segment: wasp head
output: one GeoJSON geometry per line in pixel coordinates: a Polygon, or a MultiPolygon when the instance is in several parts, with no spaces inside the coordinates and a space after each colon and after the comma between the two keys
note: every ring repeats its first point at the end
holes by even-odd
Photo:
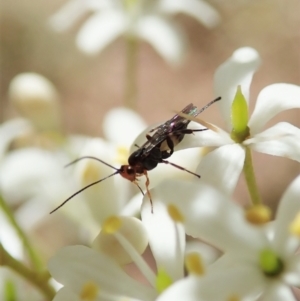
{"type": "Polygon", "coordinates": [[[120,169],[119,170],[119,174],[124,178],[132,182],[134,182],[136,179],[136,172],[135,168],[130,165],[122,165],[120,169]]]}

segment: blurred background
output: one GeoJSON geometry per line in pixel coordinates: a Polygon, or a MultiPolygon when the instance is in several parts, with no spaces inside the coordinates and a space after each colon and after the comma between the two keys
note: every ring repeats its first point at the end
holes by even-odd
{"type": "MultiPolygon", "coordinates": [[[[170,65],[147,43],[139,40],[136,65],[136,112],[149,124],[165,121],[191,102],[200,107],[204,105],[217,96],[213,91],[213,78],[216,68],[228,58],[238,47],[251,46],[258,51],[262,59],[262,65],[255,75],[251,89],[250,113],[252,111],[259,91],[267,85],[279,82],[291,83],[300,85],[300,0],[263,0],[259,1],[243,0],[208,0],[207,2],[218,12],[220,19],[219,23],[210,28],[183,14],[172,15],[173,20],[185,33],[188,43],[187,51],[181,64],[170,65]]],[[[62,0],[44,1],[28,0],[1,1],[0,50],[1,55],[0,62],[1,81],[0,86],[0,124],[19,115],[9,99],[8,91],[11,80],[21,72],[36,72],[49,79],[57,89],[61,103],[63,128],[64,133],[95,137],[103,136],[102,120],[108,111],[124,104],[124,96],[126,72],[126,42],[121,36],[100,52],[89,56],[76,47],[75,39],[78,31],[84,22],[91,16],[91,12],[85,14],[67,30],[63,32],[56,32],[49,24],[49,19],[67,2],[62,0]]],[[[254,153],[254,164],[260,189],[264,200],[275,208],[282,193],[290,182],[300,171],[299,164],[288,159],[274,157],[254,153]]],[[[44,222],[45,226],[35,228],[36,235],[46,237],[48,242],[56,241],[55,246],[46,244],[42,248],[46,258],[54,254],[57,248],[80,240],[77,235],[70,236],[70,232],[74,231],[74,225],[61,219],[57,225],[52,222],[59,218],[46,216],[44,222]],[[57,234],[61,228],[68,229],[63,233],[57,234]]],[[[270,126],[282,119],[300,127],[300,110],[283,112],[271,121],[270,126]]],[[[216,105],[203,113],[201,118],[221,127],[225,127],[216,105]]],[[[234,197],[245,205],[249,203],[248,193],[242,177],[234,197]]]]}

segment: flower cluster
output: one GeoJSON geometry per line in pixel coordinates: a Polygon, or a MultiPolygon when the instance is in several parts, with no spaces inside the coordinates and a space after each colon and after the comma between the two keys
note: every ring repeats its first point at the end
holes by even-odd
{"type": "MultiPolygon", "coordinates": [[[[296,300],[291,289],[300,285],[300,258],[296,252],[300,245],[300,204],[299,200],[300,188],[300,176],[295,179],[282,196],[274,221],[271,222],[271,211],[262,201],[256,184],[251,155],[252,150],[276,156],[280,155],[300,162],[300,129],[287,122],[278,123],[267,129],[263,128],[272,117],[284,110],[300,107],[300,87],[292,84],[273,84],[265,88],[259,93],[255,108],[249,119],[248,114],[249,91],[252,78],[260,63],[259,54],[252,48],[241,48],[234,52],[232,56],[218,68],[215,77],[216,94],[222,96],[219,106],[229,129],[228,133],[215,125],[206,123],[208,130],[192,135],[186,134],[184,140],[176,146],[176,150],[203,146],[215,147],[201,161],[196,169],[196,173],[201,174],[201,180],[192,176],[185,180],[169,179],[159,183],[150,190],[153,204],[153,213],[147,193],[144,197],[141,210],[141,220],[134,217],[112,215],[103,220],[101,231],[94,241],[91,248],[83,246],[69,246],[60,251],[49,261],[49,271],[54,278],[63,285],[53,300],[117,300],[164,301],[175,300],[200,301],[296,300]],[[242,170],[244,172],[252,203],[246,210],[232,200],[232,195],[242,170]],[[154,260],[155,269],[143,256],[148,243],[154,260]],[[138,276],[129,269],[129,262],[134,263],[138,276]],[[187,240],[186,235],[192,238],[187,240]]],[[[194,118],[190,125],[191,129],[203,128],[201,120],[194,118]]],[[[141,133],[134,144],[140,145],[141,133]]]]}
{"type": "Polygon", "coordinates": [[[50,23],[53,28],[58,31],[64,31],[70,28],[75,22],[80,20],[86,13],[93,13],[82,26],[77,36],[77,46],[86,53],[93,54],[101,51],[120,36],[124,36],[126,39],[143,40],[151,44],[154,49],[168,62],[172,64],[180,63],[185,53],[186,43],[186,38],[182,30],[171,20],[170,16],[178,13],[182,13],[192,17],[209,28],[216,26],[220,22],[220,17],[217,11],[205,1],[198,0],[114,0],[71,0],[64,5],[60,10],[51,17],[50,23]]]}

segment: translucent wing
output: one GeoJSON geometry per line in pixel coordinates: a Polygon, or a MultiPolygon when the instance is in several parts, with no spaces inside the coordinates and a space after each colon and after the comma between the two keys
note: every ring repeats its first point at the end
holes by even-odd
{"type": "MultiPolygon", "coordinates": [[[[177,114],[176,114],[169,120],[157,127],[151,130],[150,133],[155,132],[150,139],[143,144],[139,149],[143,149],[143,157],[145,157],[150,153],[153,148],[157,146],[167,138],[167,136],[176,131],[178,131],[187,127],[187,126],[190,122],[191,121],[177,114]]],[[[195,106],[191,103],[182,110],[181,112],[188,115],[195,117],[200,113],[196,106],[195,106]]]]}

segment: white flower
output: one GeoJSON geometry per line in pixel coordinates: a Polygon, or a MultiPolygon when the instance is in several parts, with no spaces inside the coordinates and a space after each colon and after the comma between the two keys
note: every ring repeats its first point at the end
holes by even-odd
{"type": "MultiPolygon", "coordinates": [[[[244,163],[246,148],[260,152],[273,155],[286,157],[300,162],[300,129],[287,122],[280,122],[265,130],[263,128],[269,120],[279,113],[285,110],[295,108],[300,108],[300,87],[296,85],[280,83],[267,86],[259,93],[254,111],[249,119],[247,115],[248,111],[249,90],[253,74],[257,69],[260,63],[260,59],[258,54],[253,48],[242,48],[235,51],[232,56],[217,69],[215,76],[215,90],[217,95],[223,98],[218,104],[221,108],[221,112],[229,129],[228,133],[213,125],[216,131],[209,130],[193,135],[186,135],[185,139],[178,145],[177,149],[181,149],[196,146],[217,146],[218,149],[208,154],[196,170],[203,178],[216,184],[220,178],[212,178],[210,175],[211,166],[215,166],[215,162],[223,163],[225,159],[233,163],[231,165],[227,165],[229,169],[225,171],[226,176],[229,182],[221,181],[224,185],[223,190],[229,193],[231,193],[235,187],[244,163]],[[237,133],[235,127],[243,125],[241,133],[237,133]],[[239,85],[242,88],[236,92],[239,85]],[[234,114],[234,110],[239,110],[234,114]]],[[[189,128],[197,128],[194,122],[189,128]]],[[[224,177],[221,173],[218,177],[224,177]]]]}
{"type": "MultiPolygon", "coordinates": [[[[0,167],[0,185],[3,196],[12,204],[17,204],[35,198],[42,200],[45,202],[56,195],[56,191],[55,187],[61,187],[65,184],[62,183],[64,178],[62,174],[64,157],[57,154],[56,155],[48,151],[35,148],[25,148],[10,152],[3,161],[0,167]]],[[[65,177],[69,176],[66,172],[65,177]]]]}
{"type": "MultiPolygon", "coordinates": [[[[224,252],[223,256],[208,268],[207,277],[189,277],[180,281],[166,290],[164,294],[158,298],[159,301],[172,300],[184,300],[188,301],[209,300],[256,300],[271,301],[282,300],[289,301],[296,300],[291,290],[291,286],[300,286],[300,259],[299,254],[295,254],[300,245],[300,204],[299,200],[300,188],[300,176],[298,176],[285,192],[281,200],[274,222],[267,227],[250,224],[245,217],[245,213],[241,207],[235,203],[227,196],[218,192],[203,181],[166,181],[150,192],[154,195],[154,212],[164,205],[171,212],[176,212],[175,216],[179,216],[187,234],[195,237],[200,238],[224,252]]],[[[149,211],[149,200],[145,196],[144,205],[144,210],[149,211]]]]}
{"type": "MultiPolygon", "coordinates": [[[[5,200],[10,206],[14,205],[18,205],[17,209],[14,213],[18,222],[24,231],[29,231],[39,223],[43,222],[45,218],[53,208],[55,203],[60,202],[69,196],[71,192],[77,189],[77,187],[70,171],[63,168],[66,161],[71,160],[62,152],[52,152],[36,148],[25,148],[9,152],[4,158],[0,167],[0,187],[1,193],[5,200]]],[[[77,209],[80,213],[82,219],[84,215],[84,206],[79,204],[77,209]]],[[[88,224],[87,220],[84,224],[88,224]]]]}
{"type": "MultiPolygon", "coordinates": [[[[168,277],[156,275],[140,255],[146,248],[148,241],[146,231],[141,222],[135,218],[129,217],[110,217],[104,222],[103,229],[104,229],[94,243],[94,247],[98,252],[82,246],[67,247],[62,250],[49,261],[49,271],[55,279],[64,285],[63,289],[59,291],[55,300],[66,300],[67,291],[78,296],[82,296],[87,286],[90,286],[89,292],[95,291],[97,292],[95,300],[105,296],[126,297],[130,300],[154,300],[158,294],[156,286],[159,277],[168,277]],[[118,263],[122,264],[126,263],[133,260],[145,279],[147,285],[130,277],[118,263]]],[[[157,268],[165,270],[163,275],[168,275],[174,279],[183,276],[183,262],[180,258],[180,253],[176,253],[175,242],[178,242],[177,231],[179,231],[184,244],[184,232],[182,227],[176,227],[169,217],[168,219],[174,226],[167,232],[170,236],[167,240],[170,244],[157,262],[157,268]],[[163,257],[167,260],[166,265],[161,266],[163,257]]]]}
{"type": "Polygon", "coordinates": [[[159,54],[167,61],[171,63],[178,63],[182,58],[185,46],[185,38],[180,30],[167,16],[168,14],[183,13],[187,14],[201,22],[208,27],[213,27],[218,23],[220,18],[218,13],[208,4],[201,0],[157,0],[159,1],[139,0],[71,0],[59,11],[51,17],[50,23],[56,30],[61,31],[65,30],[72,26],[75,22],[85,14],[93,11],[93,15],[84,23],[79,32],[77,38],[77,44],[80,49],[87,53],[92,54],[100,51],[117,38],[122,35],[129,37],[133,37],[144,40],[150,43],[159,54]]]}
{"type": "MultiPolygon", "coordinates": [[[[146,125],[140,116],[130,109],[121,107],[110,110],[106,115],[103,121],[103,130],[106,139],[98,138],[93,138],[87,139],[85,143],[81,145],[81,150],[75,159],[79,159],[82,157],[91,156],[107,163],[107,164],[88,158],[83,159],[74,165],[74,174],[76,178],[78,186],[74,193],[84,187],[107,177],[115,172],[121,165],[128,164],[129,150],[130,146],[133,142],[135,137],[146,125]]],[[[121,214],[128,202],[133,197],[133,193],[141,193],[128,181],[124,180],[121,176],[117,175],[105,180],[101,183],[96,184],[79,193],[80,199],[75,203],[81,202],[88,206],[91,213],[99,225],[109,216],[121,214]]],[[[139,204],[135,207],[131,213],[135,214],[140,206],[143,195],[139,195],[139,204]]],[[[67,204],[64,209],[71,207],[73,204],[67,204]]]]}
{"type": "MultiPolygon", "coordinates": [[[[93,300],[101,300],[106,298],[110,300],[116,300],[124,298],[128,300],[141,300],[146,301],[155,300],[158,295],[168,287],[184,277],[185,235],[182,225],[175,223],[169,216],[165,208],[161,208],[153,214],[145,212],[143,218],[143,225],[139,219],[131,217],[109,217],[103,224],[102,230],[93,243],[93,247],[97,252],[86,247],[80,246],[67,247],[60,251],[49,262],[49,270],[53,278],[65,286],[57,293],[55,301],[64,300],[84,300],[84,296],[88,296],[93,300]],[[156,264],[156,272],[154,272],[141,256],[149,242],[156,264]],[[127,269],[125,264],[133,261],[139,272],[137,281],[125,273],[127,269]]],[[[204,250],[204,263],[211,262],[214,252],[207,246],[194,245],[187,250],[187,258],[190,253],[194,254],[200,250],[204,250]]]]}

